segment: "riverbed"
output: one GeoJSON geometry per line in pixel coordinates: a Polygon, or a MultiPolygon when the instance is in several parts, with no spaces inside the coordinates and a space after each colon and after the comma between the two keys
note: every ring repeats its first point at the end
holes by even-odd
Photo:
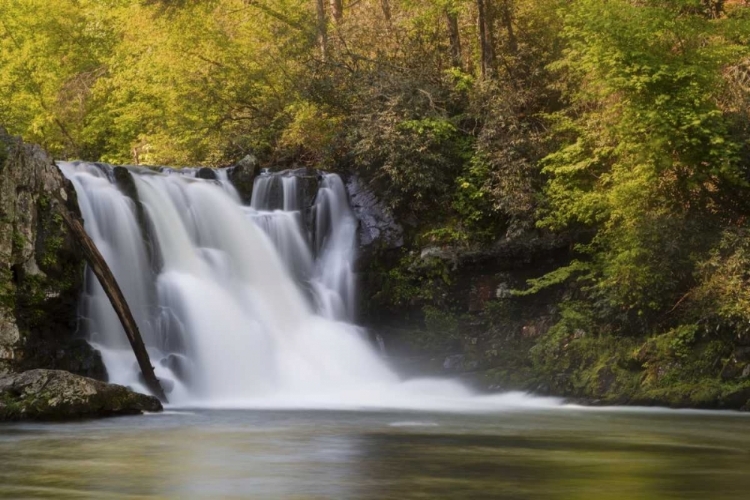
{"type": "Polygon", "coordinates": [[[180,410],[144,416],[59,424],[7,424],[0,427],[0,498],[108,499],[229,498],[274,499],[599,499],[750,499],[750,415],[731,412],[705,412],[646,409],[597,409],[562,407],[475,414],[369,411],[180,410]]]}

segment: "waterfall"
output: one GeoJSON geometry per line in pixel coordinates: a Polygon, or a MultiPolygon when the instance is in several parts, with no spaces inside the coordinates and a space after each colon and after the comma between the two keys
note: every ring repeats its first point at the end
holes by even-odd
{"type": "Polygon", "coordinates": [[[345,187],[340,177],[334,174],[324,174],[315,203],[315,245],[316,253],[319,257],[316,266],[316,272],[313,284],[321,313],[332,319],[350,320],[354,319],[355,289],[355,279],[353,271],[357,225],[357,221],[350,207],[345,187]]]}
{"type": "MultiPolygon", "coordinates": [[[[204,179],[193,169],[155,171],[128,166],[136,193],[128,195],[117,186],[112,165],[60,162],[60,168],[76,189],[85,227],[113,271],[134,314],[155,368],[173,404],[180,406],[249,407],[269,406],[336,407],[346,406],[439,407],[472,393],[456,382],[429,380],[402,382],[367,339],[364,330],[354,325],[356,278],[354,272],[357,221],[349,205],[346,189],[338,175],[311,171],[265,172],[256,179],[250,206],[243,206],[224,169],[215,171],[215,178],[204,179]]],[[[146,392],[122,328],[104,293],[89,270],[80,306],[81,325],[92,344],[101,351],[111,380],[146,392]]]]}

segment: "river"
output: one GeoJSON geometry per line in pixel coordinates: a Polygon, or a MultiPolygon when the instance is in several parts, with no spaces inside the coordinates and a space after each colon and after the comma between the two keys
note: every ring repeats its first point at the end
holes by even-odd
{"type": "Polygon", "coordinates": [[[590,409],[565,407],[476,414],[406,412],[197,410],[65,424],[13,424],[0,427],[0,498],[106,499],[241,498],[272,500],[331,499],[597,499],[601,500],[650,499],[746,499],[750,497],[750,415],[739,413],[625,409],[590,409]]]}

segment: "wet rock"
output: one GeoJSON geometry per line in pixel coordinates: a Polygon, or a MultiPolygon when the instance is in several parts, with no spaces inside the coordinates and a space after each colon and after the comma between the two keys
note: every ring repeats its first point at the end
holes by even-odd
{"type": "Polygon", "coordinates": [[[317,195],[320,183],[320,175],[315,169],[307,168],[292,170],[291,174],[297,177],[300,207],[304,210],[313,206],[317,195]]]}
{"type": "Polygon", "coordinates": [[[492,300],[496,294],[497,284],[497,279],[493,276],[478,276],[472,277],[471,282],[469,296],[469,303],[468,308],[470,312],[476,312],[484,309],[488,301],[492,300]]]}
{"type": "Polygon", "coordinates": [[[420,253],[420,260],[425,261],[432,259],[437,259],[441,260],[455,263],[457,256],[456,252],[452,249],[447,247],[435,246],[429,246],[422,249],[420,253]]]}
{"type": "Polygon", "coordinates": [[[538,336],[538,332],[536,326],[537,325],[531,324],[529,325],[524,325],[522,328],[522,336],[525,338],[533,338],[538,336]]]}
{"type": "Polygon", "coordinates": [[[123,386],[103,382],[62,371],[38,369],[0,377],[0,420],[61,420],[139,414],[145,411],[153,412],[162,410],[162,404],[154,397],[137,393],[123,386]]]}
{"type": "Polygon", "coordinates": [[[133,179],[129,171],[126,167],[116,166],[111,171],[117,186],[123,193],[134,201],[138,200],[137,188],[133,179]]]}
{"type": "Polygon", "coordinates": [[[196,178],[204,179],[209,180],[217,180],[217,176],[214,170],[206,167],[201,167],[196,173],[196,178]]]}
{"type": "Polygon", "coordinates": [[[464,359],[465,359],[464,355],[458,354],[446,357],[443,363],[443,369],[446,370],[455,371],[459,370],[463,367],[464,359]]]}
{"type": "Polygon", "coordinates": [[[309,213],[316,199],[320,183],[320,175],[316,170],[309,168],[300,168],[296,169],[261,173],[259,182],[263,182],[258,186],[262,197],[261,206],[263,210],[279,210],[284,208],[286,202],[290,202],[290,206],[296,206],[304,212],[309,213]],[[293,177],[297,185],[293,191],[296,200],[285,200],[285,195],[284,181],[293,177]]]}
{"type": "MultiPolygon", "coordinates": [[[[159,383],[163,390],[165,394],[170,394],[173,392],[175,384],[172,380],[164,378],[159,378],[159,383]]],[[[146,380],[142,373],[138,373],[138,377],[139,382],[144,386],[147,386],[146,380]]],[[[134,367],[135,370],[139,370],[139,367],[134,367]]]]}
{"type": "Polygon", "coordinates": [[[70,233],[58,213],[57,204],[62,202],[72,213],[78,213],[76,195],[72,185],[63,176],[50,156],[37,146],[25,144],[0,128],[0,373],[31,368],[47,368],[55,365],[49,363],[64,363],[70,341],[75,338],[77,327],[77,302],[83,286],[84,261],[70,233]]]}
{"type": "Polygon", "coordinates": [[[720,402],[722,407],[731,408],[741,408],[748,403],[750,403],[750,386],[744,386],[731,391],[723,396],[720,402]]]}
{"type": "Polygon", "coordinates": [[[744,367],[745,369],[744,363],[740,363],[735,357],[730,357],[722,369],[720,373],[721,379],[726,381],[738,378],[743,372],[744,367]]]}
{"type": "Polygon", "coordinates": [[[735,349],[734,356],[735,359],[740,362],[750,362],[750,347],[744,346],[740,346],[735,349]]]}
{"type": "Polygon", "coordinates": [[[359,244],[362,249],[368,249],[372,247],[383,249],[394,249],[402,247],[404,243],[403,228],[395,219],[390,211],[362,181],[357,175],[351,175],[346,183],[346,187],[350,197],[352,208],[359,221],[359,244]]]}
{"type": "Polygon", "coordinates": [[[159,382],[165,394],[170,394],[173,392],[175,383],[171,380],[167,379],[159,379],[159,382]]]}
{"type": "Polygon", "coordinates": [[[513,297],[512,290],[508,283],[504,282],[500,282],[497,286],[495,290],[495,299],[507,299],[513,297]]]}
{"type": "Polygon", "coordinates": [[[125,167],[117,166],[112,169],[113,176],[118,189],[133,202],[137,221],[152,269],[157,273],[161,270],[163,263],[162,258],[150,219],[146,216],[146,212],[140,200],[135,182],[130,171],[125,167]]]}
{"type": "Polygon", "coordinates": [[[160,365],[171,370],[175,377],[183,381],[185,381],[189,372],[189,365],[190,361],[184,356],[177,354],[170,354],[159,361],[160,365]]]}
{"type": "Polygon", "coordinates": [[[247,155],[235,165],[228,170],[228,178],[238,192],[243,203],[249,203],[252,195],[254,179],[260,174],[260,166],[257,158],[253,155],[247,155]]]}
{"type": "Polygon", "coordinates": [[[108,381],[108,375],[99,351],[95,349],[85,340],[81,338],[74,338],[64,343],[56,342],[39,343],[35,346],[36,350],[31,360],[21,364],[21,370],[37,368],[41,366],[48,369],[63,370],[79,375],[103,381],[108,381]]]}

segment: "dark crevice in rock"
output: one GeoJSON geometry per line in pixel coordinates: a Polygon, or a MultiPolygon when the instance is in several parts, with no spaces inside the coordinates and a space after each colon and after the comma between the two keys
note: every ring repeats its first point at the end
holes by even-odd
{"type": "Polygon", "coordinates": [[[152,271],[157,275],[163,266],[163,261],[151,220],[146,214],[145,208],[140,200],[135,182],[129,170],[125,167],[117,166],[112,169],[113,175],[118,189],[134,203],[136,218],[149,259],[152,271]]]}
{"type": "Polygon", "coordinates": [[[209,180],[217,180],[217,176],[214,170],[210,168],[204,167],[199,169],[196,173],[196,178],[204,179],[209,180]]]}

